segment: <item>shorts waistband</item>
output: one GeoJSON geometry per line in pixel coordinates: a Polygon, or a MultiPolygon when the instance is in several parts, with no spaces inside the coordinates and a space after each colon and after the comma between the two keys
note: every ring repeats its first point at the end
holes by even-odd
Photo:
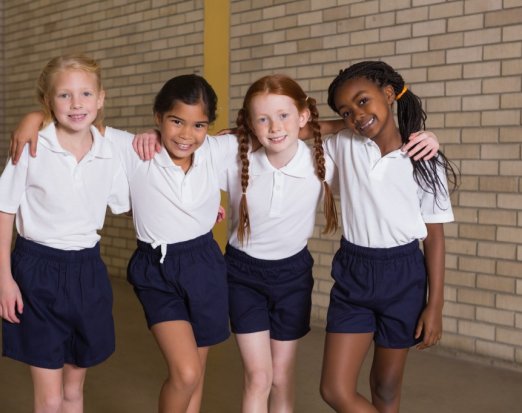
{"type": "Polygon", "coordinates": [[[407,256],[419,250],[419,241],[415,240],[407,244],[388,248],[375,248],[359,246],[349,242],[342,236],[340,243],[342,249],[352,255],[368,258],[385,260],[397,257],[407,256]]]}
{"type": "Polygon", "coordinates": [[[161,244],[154,248],[150,243],[139,240],[137,242],[138,249],[144,252],[155,255],[161,256],[162,254],[161,245],[166,245],[166,255],[181,253],[185,252],[189,250],[207,245],[213,240],[213,236],[212,232],[209,232],[193,239],[192,239],[175,243],[167,244],[161,244]]]}
{"type": "Polygon", "coordinates": [[[37,256],[63,262],[72,262],[85,261],[100,257],[100,247],[98,242],[94,247],[77,250],[63,250],[46,246],[24,238],[20,236],[17,236],[15,244],[15,249],[37,256]]]}
{"type": "Polygon", "coordinates": [[[247,264],[264,268],[274,268],[279,267],[286,264],[294,261],[304,254],[308,255],[309,253],[307,247],[305,247],[300,251],[292,256],[281,259],[271,260],[267,260],[263,259],[255,258],[238,249],[234,247],[227,243],[225,250],[226,254],[231,257],[247,264]]]}

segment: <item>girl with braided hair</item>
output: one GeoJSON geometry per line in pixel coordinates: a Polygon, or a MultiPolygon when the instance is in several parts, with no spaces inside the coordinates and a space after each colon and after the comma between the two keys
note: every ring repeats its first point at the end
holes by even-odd
{"type": "Polygon", "coordinates": [[[445,251],[443,223],[453,221],[447,179],[456,185],[456,173],[442,152],[428,161],[410,159],[399,150],[412,132],[423,129],[426,117],[419,98],[405,86],[403,78],[385,62],[366,61],[355,64],[340,72],[329,87],[328,105],[344,119],[346,129],[326,139],[325,147],[338,169],[342,213],[343,235],[340,248],[333,259],[332,276],[335,282],[331,292],[328,312],[321,387],[322,398],[337,412],[398,412],[403,374],[409,347],[416,345],[420,350],[435,344],[441,339],[445,251]],[[373,362],[370,375],[371,402],[357,392],[357,381],[361,366],[373,340],[374,344],[373,362]],[[393,107],[396,100],[399,127],[395,124],[393,107]],[[423,241],[424,256],[419,248],[419,240],[423,241]]]}
{"type": "Polygon", "coordinates": [[[236,168],[228,168],[225,188],[230,196],[232,229],[225,255],[228,271],[230,318],[244,365],[243,412],[292,411],[294,402],[294,370],[298,340],[310,330],[310,322],[313,260],[306,243],[313,233],[317,203],[323,198],[323,208],[326,222],[324,232],[334,232],[337,228],[337,216],[333,195],[328,183],[332,173],[332,164],[325,161],[315,99],[307,96],[300,86],[288,76],[277,74],[260,78],[249,87],[237,117],[237,130],[240,161],[236,168]],[[299,130],[307,125],[311,127],[314,138],[313,150],[299,139],[299,130]],[[261,143],[259,150],[251,151],[252,141],[261,143]]]}

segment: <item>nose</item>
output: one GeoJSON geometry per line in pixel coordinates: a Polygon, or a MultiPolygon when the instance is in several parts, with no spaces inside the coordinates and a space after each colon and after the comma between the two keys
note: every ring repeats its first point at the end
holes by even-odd
{"type": "Polygon", "coordinates": [[[81,108],[82,106],[81,100],[79,97],[75,96],[73,96],[71,100],[71,108],[76,109],[81,108]]]}
{"type": "Polygon", "coordinates": [[[274,132],[280,130],[281,128],[281,121],[280,121],[276,119],[270,121],[270,132],[274,132]]]}

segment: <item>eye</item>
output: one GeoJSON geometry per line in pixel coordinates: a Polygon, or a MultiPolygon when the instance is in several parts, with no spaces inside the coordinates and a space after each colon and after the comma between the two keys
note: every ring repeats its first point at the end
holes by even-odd
{"type": "Polygon", "coordinates": [[[266,123],[267,119],[266,117],[261,117],[257,119],[257,123],[264,124],[262,123],[266,123]]]}
{"type": "Polygon", "coordinates": [[[69,94],[64,92],[65,93],[61,93],[57,94],[57,97],[60,98],[64,99],[69,97],[70,96],[69,94]]]}
{"type": "Polygon", "coordinates": [[[93,96],[93,93],[90,91],[85,91],[84,93],[83,91],[83,96],[88,97],[93,96]]]}
{"type": "Polygon", "coordinates": [[[181,120],[173,118],[170,118],[170,122],[177,126],[181,126],[182,124],[181,120]]]}
{"type": "Polygon", "coordinates": [[[364,104],[368,102],[368,99],[365,97],[364,97],[360,99],[359,102],[359,106],[363,106],[364,104]]]}
{"type": "Polygon", "coordinates": [[[196,129],[202,129],[206,128],[207,124],[203,123],[196,123],[195,126],[196,129]]]}
{"type": "Polygon", "coordinates": [[[348,111],[345,111],[341,113],[340,114],[343,119],[348,119],[350,117],[351,113],[348,111]]]}
{"type": "Polygon", "coordinates": [[[287,118],[288,118],[289,114],[287,113],[282,113],[280,116],[281,119],[283,120],[287,118]]]}

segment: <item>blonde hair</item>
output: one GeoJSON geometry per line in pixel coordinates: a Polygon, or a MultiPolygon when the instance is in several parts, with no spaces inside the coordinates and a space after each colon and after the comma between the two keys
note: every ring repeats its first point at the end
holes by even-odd
{"type": "MultiPolygon", "coordinates": [[[[91,58],[81,55],[66,55],[53,58],[46,65],[41,72],[37,82],[37,97],[42,109],[44,117],[42,124],[44,126],[56,121],[52,111],[51,98],[54,91],[55,76],[62,72],[70,70],[76,70],[94,74],[96,78],[97,87],[99,92],[103,90],[101,79],[101,68],[97,61],[91,58]]],[[[103,111],[101,107],[97,113],[94,125],[99,128],[103,125],[103,111]]]]}
{"type": "Polygon", "coordinates": [[[249,178],[249,165],[248,154],[251,139],[256,137],[250,127],[250,121],[249,110],[252,99],[258,94],[272,94],[288,96],[294,101],[296,107],[300,113],[306,109],[310,111],[309,123],[313,132],[314,142],[313,146],[315,163],[315,172],[323,186],[323,206],[326,223],[323,233],[335,232],[338,227],[338,221],[335,201],[330,187],[325,179],[326,171],[324,153],[318,120],[319,116],[315,99],[307,96],[297,82],[285,75],[277,74],[263,77],[252,84],[245,95],[242,108],[239,110],[236,122],[237,126],[237,134],[239,142],[239,158],[241,162],[241,180],[242,194],[239,207],[239,223],[237,233],[238,240],[241,244],[250,236],[250,224],[246,194],[249,178]]]}

